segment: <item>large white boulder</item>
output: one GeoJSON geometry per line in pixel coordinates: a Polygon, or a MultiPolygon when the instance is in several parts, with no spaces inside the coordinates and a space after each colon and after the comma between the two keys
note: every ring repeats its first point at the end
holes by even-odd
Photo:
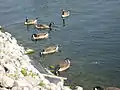
{"type": "Polygon", "coordinates": [[[6,76],[2,76],[4,77],[1,77],[0,78],[2,78],[1,81],[1,85],[4,87],[13,87],[14,83],[14,80],[6,76]]]}

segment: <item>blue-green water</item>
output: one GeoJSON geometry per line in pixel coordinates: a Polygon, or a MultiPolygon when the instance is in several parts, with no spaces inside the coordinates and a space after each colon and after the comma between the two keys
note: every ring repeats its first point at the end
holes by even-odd
{"type": "Polygon", "coordinates": [[[113,86],[120,87],[119,77],[120,75],[120,19],[120,0],[65,0],[0,0],[0,25],[4,26],[6,31],[10,32],[18,41],[21,44],[26,48],[28,47],[36,50],[36,53],[29,56],[35,61],[33,61],[35,64],[37,68],[41,68],[40,63],[45,67],[56,64],[67,57],[71,58],[71,65],[70,69],[65,72],[63,72],[60,74],[68,78],[68,83],[73,85],[74,84],[83,86],[85,88],[91,88],[96,85],[111,86],[113,86]],[[53,28],[57,30],[54,30],[50,32],[50,37],[49,39],[36,42],[31,41],[31,36],[33,33],[40,32],[33,27],[32,26],[27,30],[26,26],[24,25],[24,21],[26,16],[27,16],[32,19],[39,17],[39,22],[42,23],[47,23],[47,24],[52,21],[54,22],[56,27],[53,28]],[[48,55],[44,57],[39,58],[39,52],[45,47],[50,45],[54,45],[55,44],[59,44],[61,45],[60,49],[62,51],[51,55],[48,55]],[[60,16],[60,12],[62,8],[67,9],[71,11],[71,13],[70,17],[66,19],[66,25],[67,26],[63,27],[62,22],[62,20],[60,16]]]}

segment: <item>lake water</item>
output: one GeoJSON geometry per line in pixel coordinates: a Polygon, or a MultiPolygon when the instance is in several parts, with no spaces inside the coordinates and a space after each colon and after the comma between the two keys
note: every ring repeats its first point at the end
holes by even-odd
{"type": "Polygon", "coordinates": [[[65,0],[0,0],[0,25],[5,26],[5,31],[9,32],[17,39],[19,44],[23,45],[26,48],[33,48],[37,52],[29,56],[33,59],[33,62],[38,69],[42,72],[44,72],[41,66],[46,67],[57,64],[64,59],[68,57],[71,58],[71,65],[70,69],[66,71],[61,73],[61,77],[62,76],[68,77],[67,85],[79,85],[83,86],[87,90],[91,90],[95,85],[104,86],[113,86],[120,87],[120,83],[119,79],[120,73],[120,0],[65,0]],[[50,38],[48,39],[35,42],[31,41],[31,36],[33,33],[44,32],[48,31],[41,31],[37,30],[32,26],[28,27],[28,28],[24,25],[24,21],[26,16],[31,19],[39,18],[39,22],[49,24],[51,21],[55,23],[55,27],[53,29],[50,33],[50,38]],[[42,57],[39,56],[39,52],[45,47],[51,45],[55,45],[59,43],[61,52],[60,52],[42,57]],[[61,9],[65,9],[70,10],[71,14],[65,21],[65,25],[63,28],[62,20],[60,16],[61,9]]]}

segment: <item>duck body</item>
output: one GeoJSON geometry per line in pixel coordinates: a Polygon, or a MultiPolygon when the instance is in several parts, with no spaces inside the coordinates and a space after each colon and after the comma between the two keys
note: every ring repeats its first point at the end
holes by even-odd
{"type": "Polygon", "coordinates": [[[32,35],[32,39],[37,40],[43,39],[47,39],[49,37],[49,33],[40,33],[38,34],[34,34],[32,35]]]}
{"type": "Polygon", "coordinates": [[[42,55],[49,54],[53,53],[58,52],[58,47],[59,49],[58,45],[56,46],[51,46],[44,49],[40,54],[42,55]]]}
{"type": "Polygon", "coordinates": [[[49,25],[45,24],[37,24],[34,26],[38,29],[51,29],[51,28],[54,23],[52,21],[49,25]]]}
{"type": "Polygon", "coordinates": [[[38,18],[37,18],[34,20],[28,20],[27,16],[26,19],[24,23],[26,25],[33,25],[37,24],[37,22],[38,18]]]}
{"type": "Polygon", "coordinates": [[[43,24],[38,24],[34,26],[38,29],[49,29],[50,28],[49,25],[43,24]]]}
{"type": "Polygon", "coordinates": [[[68,11],[62,10],[62,14],[61,17],[64,18],[70,16],[70,11],[68,11]]]}
{"type": "Polygon", "coordinates": [[[69,59],[65,59],[64,62],[60,63],[59,65],[60,69],[57,71],[62,71],[67,70],[70,66],[70,60],[69,59]]]}
{"type": "Polygon", "coordinates": [[[60,75],[60,72],[67,70],[70,66],[70,60],[71,59],[67,58],[64,60],[65,61],[55,66],[53,73],[58,76],[60,75]]]}
{"type": "Polygon", "coordinates": [[[37,20],[28,20],[26,23],[26,20],[24,24],[27,25],[32,25],[36,24],[37,20]]]}

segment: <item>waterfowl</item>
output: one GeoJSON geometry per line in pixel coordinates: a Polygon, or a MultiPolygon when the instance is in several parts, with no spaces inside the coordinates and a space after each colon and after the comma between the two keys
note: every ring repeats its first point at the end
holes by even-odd
{"type": "Polygon", "coordinates": [[[46,39],[49,37],[49,33],[40,33],[38,34],[33,34],[31,38],[35,40],[46,39]]]}
{"type": "Polygon", "coordinates": [[[27,16],[26,19],[24,23],[26,25],[33,25],[37,23],[38,18],[37,18],[34,20],[28,20],[27,16]]]}
{"type": "Polygon", "coordinates": [[[42,50],[44,51],[40,52],[40,57],[42,55],[54,53],[59,51],[58,50],[59,46],[58,45],[56,46],[50,46],[42,50]]]}
{"type": "Polygon", "coordinates": [[[61,17],[64,18],[69,16],[70,15],[70,11],[69,10],[65,11],[66,10],[62,9],[62,13],[61,17]]]}
{"type": "Polygon", "coordinates": [[[63,61],[65,62],[62,62],[55,67],[54,72],[55,75],[59,75],[59,72],[67,70],[70,66],[70,60],[71,59],[67,58],[63,61]]]}
{"type": "Polygon", "coordinates": [[[52,21],[49,25],[45,24],[37,24],[34,26],[38,29],[51,29],[51,28],[54,23],[52,21]]]}
{"type": "Polygon", "coordinates": [[[70,66],[70,60],[71,59],[67,58],[64,60],[65,61],[59,64],[60,69],[57,71],[63,71],[69,68],[70,66]]]}
{"type": "Polygon", "coordinates": [[[94,90],[120,90],[120,88],[113,87],[109,87],[105,88],[98,86],[97,86],[92,89],[94,90]]]}

